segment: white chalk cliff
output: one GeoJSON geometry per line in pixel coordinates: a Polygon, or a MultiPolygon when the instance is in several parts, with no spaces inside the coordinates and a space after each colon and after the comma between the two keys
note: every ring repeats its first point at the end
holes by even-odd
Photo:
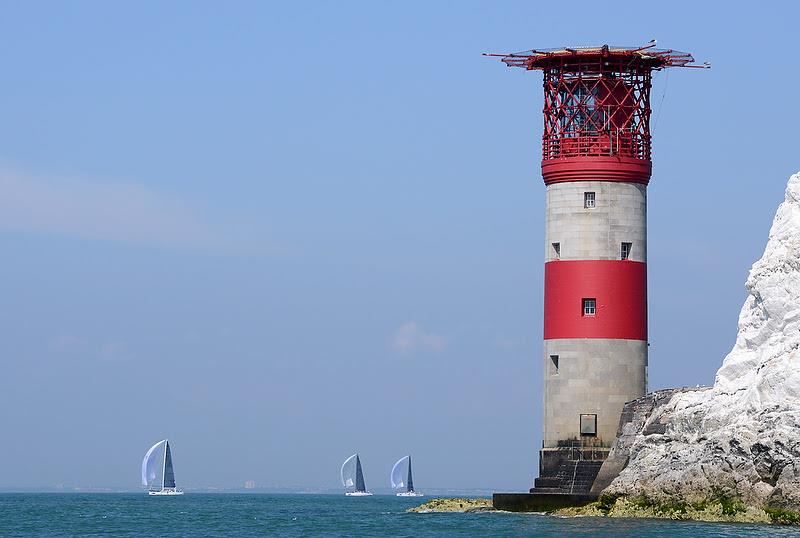
{"type": "Polygon", "coordinates": [[[746,285],[749,294],[740,313],[736,343],[718,371],[714,387],[677,393],[646,413],[633,432],[627,428],[617,442],[626,451],[627,465],[606,489],[605,493],[663,501],[680,500],[694,502],[719,496],[738,499],[752,506],[772,506],[800,509],[800,338],[800,177],[800,172],[790,178],[783,201],[777,211],[763,257],[752,266],[746,285]]]}

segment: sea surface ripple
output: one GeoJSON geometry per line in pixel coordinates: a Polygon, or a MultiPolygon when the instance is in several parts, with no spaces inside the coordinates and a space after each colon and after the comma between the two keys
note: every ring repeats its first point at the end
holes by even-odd
{"type": "Polygon", "coordinates": [[[380,496],[354,498],[339,495],[205,494],[190,492],[181,497],[150,497],[142,493],[62,493],[0,494],[0,537],[31,536],[117,536],[204,537],[227,536],[387,536],[410,537],[445,536],[541,537],[612,536],[694,538],[698,536],[732,538],[758,536],[798,536],[797,528],[759,525],[724,524],[655,520],[588,518],[559,518],[541,515],[500,513],[450,514],[424,514],[406,513],[406,509],[425,500],[380,496]]]}

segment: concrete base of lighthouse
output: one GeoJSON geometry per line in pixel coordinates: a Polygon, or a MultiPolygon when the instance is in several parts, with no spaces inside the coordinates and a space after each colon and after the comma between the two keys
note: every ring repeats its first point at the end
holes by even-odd
{"type": "Polygon", "coordinates": [[[596,500],[597,496],[590,492],[603,463],[608,457],[610,448],[580,440],[564,441],[561,446],[541,449],[539,455],[540,476],[535,479],[533,488],[527,493],[494,493],[493,498],[494,509],[519,512],[545,512],[567,507],[581,506],[596,500]]]}
{"type": "Polygon", "coordinates": [[[540,466],[540,476],[534,480],[534,487],[529,490],[533,493],[588,494],[603,463],[607,458],[611,448],[605,447],[582,446],[578,441],[561,447],[542,449],[539,454],[540,466]]]}
{"type": "Polygon", "coordinates": [[[588,504],[596,500],[594,496],[579,494],[559,494],[537,493],[494,493],[492,501],[494,509],[512,512],[548,512],[563,508],[581,506],[588,504]]]}
{"type": "Polygon", "coordinates": [[[493,500],[495,508],[513,511],[547,511],[562,507],[585,504],[595,499],[591,493],[593,484],[609,452],[617,433],[621,413],[626,402],[642,396],[646,388],[647,364],[647,342],[642,340],[582,338],[544,340],[544,433],[543,446],[539,453],[539,475],[529,493],[509,495],[497,494],[493,500]],[[581,416],[593,417],[593,429],[587,432],[583,428],[581,416]]]}

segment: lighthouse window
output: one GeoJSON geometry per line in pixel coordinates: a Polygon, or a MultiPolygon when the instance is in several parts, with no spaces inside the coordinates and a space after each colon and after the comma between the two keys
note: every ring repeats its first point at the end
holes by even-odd
{"type": "Polygon", "coordinates": [[[550,355],[551,365],[552,365],[551,369],[551,373],[552,375],[556,375],[558,374],[559,364],[559,356],[557,355],[550,355]]]}
{"type": "Polygon", "coordinates": [[[584,195],[584,207],[588,209],[590,208],[594,208],[595,206],[595,192],[585,192],[584,195]]]}
{"type": "Polygon", "coordinates": [[[583,310],[583,316],[594,316],[596,312],[596,298],[585,298],[582,300],[583,310]]]}
{"type": "Polygon", "coordinates": [[[560,251],[560,243],[555,241],[552,245],[554,252],[554,259],[560,259],[561,252],[560,251]]]}
{"type": "Polygon", "coordinates": [[[604,116],[602,109],[598,115],[597,100],[600,89],[596,86],[590,89],[585,84],[578,82],[569,89],[563,88],[559,90],[558,97],[560,104],[558,118],[561,130],[567,137],[573,137],[596,136],[599,129],[604,126],[604,116]]]}
{"type": "Polygon", "coordinates": [[[597,436],[597,414],[580,414],[580,432],[581,436],[597,436]]]}
{"type": "Polygon", "coordinates": [[[620,258],[621,260],[625,260],[629,258],[631,250],[632,244],[633,243],[627,242],[622,242],[621,245],[620,254],[620,258]]]}

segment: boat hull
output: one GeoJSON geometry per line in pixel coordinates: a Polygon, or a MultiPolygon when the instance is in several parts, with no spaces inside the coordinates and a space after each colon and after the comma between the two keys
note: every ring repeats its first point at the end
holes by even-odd
{"type": "Polygon", "coordinates": [[[413,492],[400,492],[396,494],[396,496],[401,497],[420,497],[424,496],[424,494],[419,492],[415,492],[411,491],[413,492]]]}
{"type": "Polygon", "coordinates": [[[153,496],[179,496],[184,494],[183,490],[175,488],[169,488],[165,489],[159,490],[154,490],[148,491],[148,495],[153,496]]]}
{"type": "Polygon", "coordinates": [[[370,496],[374,495],[370,492],[366,491],[363,492],[359,491],[356,491],[352,492],[346,492],[345,495],[348,496],[360,497],[365,496],[370,496]]]}

